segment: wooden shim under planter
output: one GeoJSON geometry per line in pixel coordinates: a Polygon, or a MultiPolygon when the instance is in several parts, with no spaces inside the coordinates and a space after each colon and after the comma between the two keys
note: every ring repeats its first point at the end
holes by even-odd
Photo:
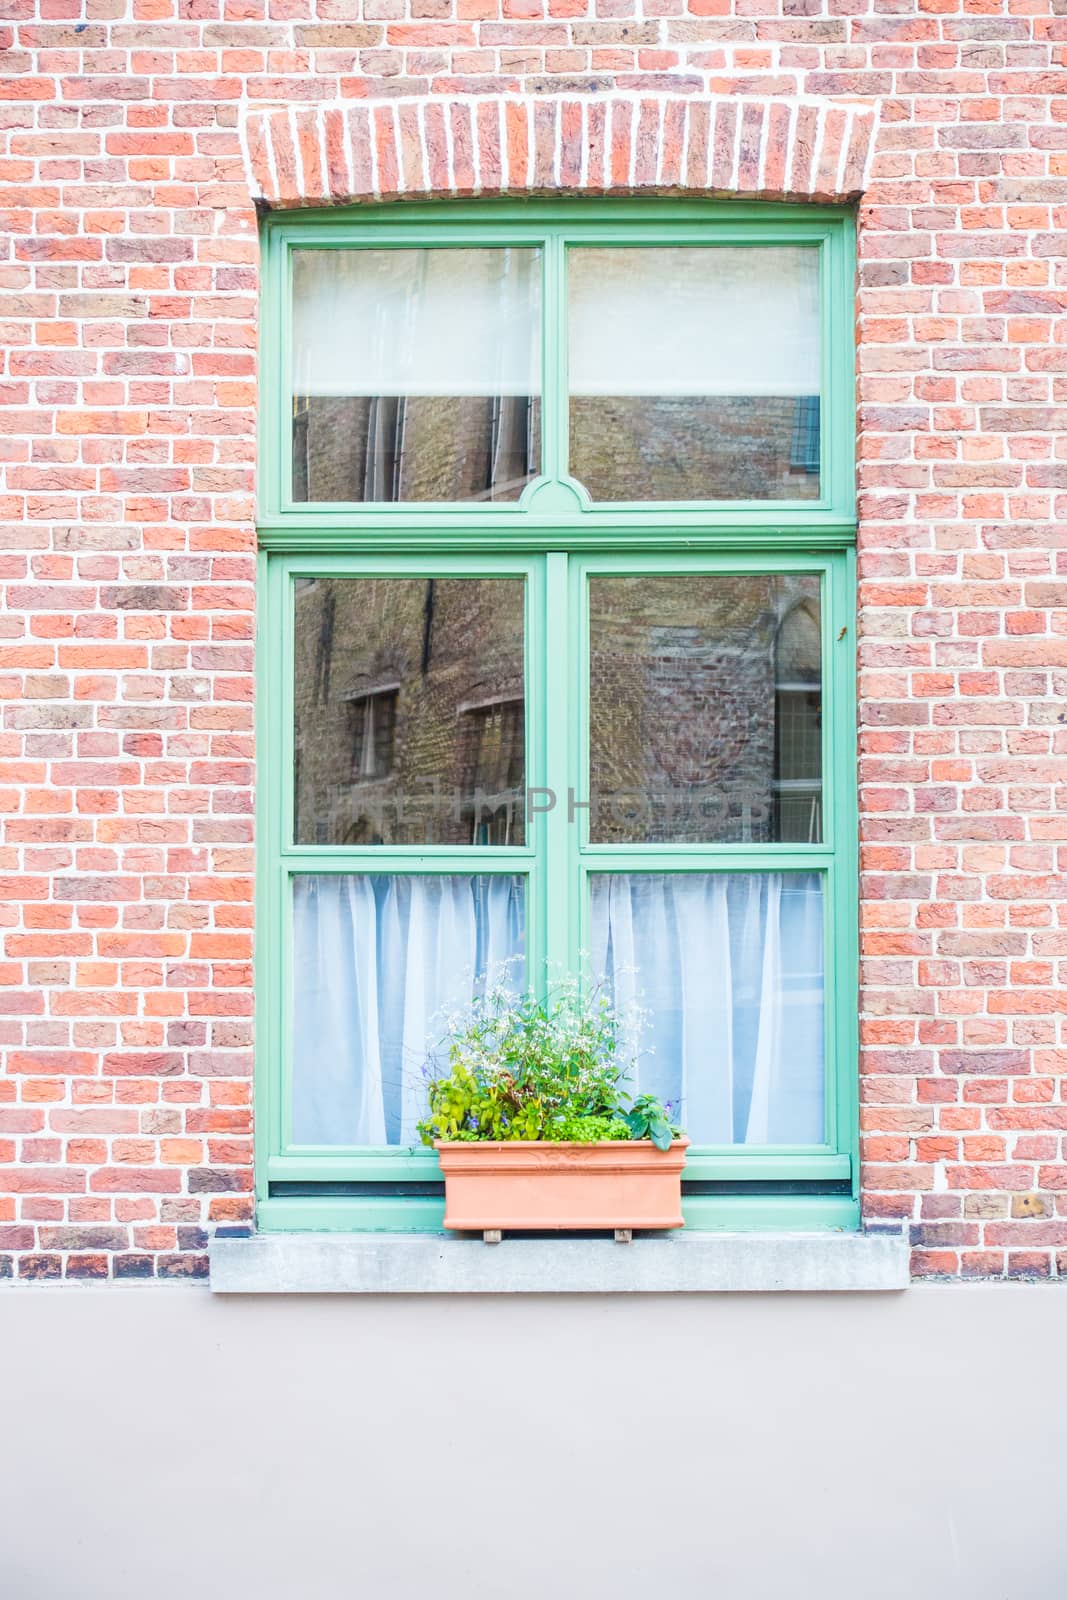
{"type": "MultiPolygon", "coordinates": [[[[503,1231],[499,1229],[483,1229],[483,1243],[490,1245],[496,1245],[501,1243],[503,1239],[503,1231]]],[[[633,1228],[614,1228],[615,1243],[629,1244],[633,1243],[633,1228]]]]}

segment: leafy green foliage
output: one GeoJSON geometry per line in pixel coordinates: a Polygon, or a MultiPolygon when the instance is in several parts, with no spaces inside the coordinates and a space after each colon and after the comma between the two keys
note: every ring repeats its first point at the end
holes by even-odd
{"type": "Polygon", "coordinates": [[[670,1146],[673,1134],[665,1109],[659,1100],[650,1095],[641,1095],[634,1101],[625,1118],[631,1137],[635,1139],[650,1138],[658,1149],[665,1150],[670,1146]]]}
{"type": "Polygon", "coordinates": [[[418,1126],[423,1142],[537,1140],[584,1143],[648,1138],[664,1150],[674,1134],[666,1109],[654,1096],[644,1095],[632,1100],[625,1083],[636,1061],[625,1029],[606,995],[584,995],[574,983],[567,981],[542,1000],[498,987],[448,1024],[446,1072],[428,1073],[428,1115],[418,1126]]]}
{"type": "Polygon", "coordinates": [[[627,1120],[617,1115],[583,1115],[575,1116],[564,1114],[551,1124],[545,1136],[554,1141],[589,1144],[607,1141],[624,1141],[631,1139],[631,1130],[627,1120]]]}

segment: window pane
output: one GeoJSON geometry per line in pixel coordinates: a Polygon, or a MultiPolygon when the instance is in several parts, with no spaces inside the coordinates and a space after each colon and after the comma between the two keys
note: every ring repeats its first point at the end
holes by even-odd
{"type": "Polygon", "coordinates": [[[294,835],[297,843],[317,845],[492,844],[525,844],[524,579],[345,578],[298,581],[296,591],[294,698],[294,835]]]}
{"type": "Polygon", "coordinates": [[[814,575],[689,575],[590,579],[590,839],[595,843],[818,842],[822,840],[820,583],[814,575]]]}
{"type": "Polygon", "coordinates": [[[294,916],[292,1132],[296,1144],[375,1145],[419,1143],[415,1124],[426,1112],[425,1064],[430,1050],[444,1035],[446,1014],[469,1004],[489,983],[512,982],[520,991],[524,982],[525,879],[510,875],[344,875],[304,875],[293,879],[294,916]]]}
{"type": "Polygon", "coordinates": [[[597,874],[591,877],[591,951],[593,974],[603,979],[624,1016],[644,1012],[636,1089],[667,1101],[695,1144],[822,1144],[824,1140],[823,952],[823,885],[819,874],[655,874],[597,874]]]}
{"type": "Polygon", "coordinates": [[[296,502],[429,501],[514,501],[540,466],[540,251],[528,249],[297,250],[293,254],[293,365],[292,496],[296,502]]]}
{"type": "Polygon", "coordinates": [[[819,497],[820,312],[818,251],[804,247],[706,248],[573,249],[569,255],[570,470],[598,501],[809,499],[819,497]]]}

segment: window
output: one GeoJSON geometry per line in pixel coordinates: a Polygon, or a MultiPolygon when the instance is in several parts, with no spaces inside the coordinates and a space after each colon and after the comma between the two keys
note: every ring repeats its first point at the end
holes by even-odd
{"type": "Polygon", "coordinates": [[[292,347],[293,369],[292,491],[295,502],[460,500],[515,501],[535,473],[538,454],[540,250],[504,247],[485,249],[410,248],[344,250],[292,249],[292,347]]]}
{"type": "Polygon", "coordinates": [[[818,499],[818,455],[813,476],[794,472],[790,446],[799,411],[811,406],[817,425],[820,383],[819,255],[815,250],[773,243],[757,249],[727,245],[575,248],[569,254],[568,299],[570,468],[596,501],[818,499]]]}
{"type": "Polygon", "coordinates": [[[519,698],[498,698],[488,703],[464,708],[466,749],[465,806],[464,815],[469,823],[471,844],[508,844],[522,839],[527,801],[523,785],[525,740],[523,700],[519,698]]]}
{"type": "Polygon", "coordinates": [[[776,771],[774,781],[777,837],[798,842],[812,842],[821,836],[822,823],[821,740],[822,697],[821,682],[821,643],[817,605],[808,599],[791,607],[778,627],[775,646],[776,771]]]}
{"type": "Polygon", "coordinates": [[[393,767],[393,742],[399,685],[392,685],[387,688],[366,692],[355,691],[349,698],[352,727],[352,779],[354,783],[387,778],[393,767]]]}
{"type": "Polygon", "coordinates": [[[842,211],[646,201],[638,203],[410,206],[265,223],[260,756],[261,760],[257,1180],[261,1227],[418,1228],[441,1220],[437,1157],[417,1145],[427,1055],[443,1019],[501,971],[538,986],[552,969],[582,970],[646,1012],[639,1085],[676,1103],[692,1140],[683,1200],[690,1227],[856,1223],[856,891],[852,473],[851,218],[842,211]]]}

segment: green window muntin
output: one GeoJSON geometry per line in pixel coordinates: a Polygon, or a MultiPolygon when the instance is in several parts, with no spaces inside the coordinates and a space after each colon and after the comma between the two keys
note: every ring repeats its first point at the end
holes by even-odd
{"type": "MultiPolygon", "coordinates": [[[[804,208],[645,203],[413,208],[314,217],[264,228],[263,397],[259,726],[260,757],[257,1108],[257,1189],[260,1227],[413,1228],[437,1226],[441,1212],[433,1153],[405,1145],[315,1144],[293,1118],[293,1037],[301,1002],[293,976],[293,884],[434,877],[442,883],[468,876],[523,884],[527,973],[535,983],[546,962],[573,968],[588,960],[591,900],[613,876],[638,903],[679,885],[726,900],[741,885],[817,883],[822,913],[823,1123],[818,1141],[698,1144],[689,1156],[686,1214],[690,1226],[852,1226],[857,1221],[856,1096],[856,899],[852,473],[851,218],[804,208]],[[569,474],[566,297],[569,250],[797,247],[799,243],[819,255],[820,483],[799,498],[620,502],[592,498],[569,474]],[[298,501],[291,499],[294,426],[291,290],[294,250],[423,250],[440,248],[537,249],[540,280],[540,460],[510,501],[298,501]],[[316,671],[297,621],[299,604],[323,620],[326,590],[341,597],[342,626],[352,581],[398,597],[398,618],[416,584],[452,595],[461,581],[502,584],[496,595],[522,593],[521,713],[498,711],[518,700],[513,658],[490,693],[449,706],[458,723],[471,722],[475,774],[491,729],[499,772],[501,727],[522,740],[531,806],[518,842],[505,817],[475,845],[451,837],[319,838],[294,816],[296,681],[316,671]],[[720,816],[706,836],[671,836],[670,806],[635,823],[623,810],[593,824],[584,803],[610,752],[591,755],[590,697],[599,694],[597,651],[610,663],[613,635],[636,606],[670,670],[671,650],[695,648],[699,671],[723,671],[709,639],[692,647],[693,615],[681,597],[716,593],[762,595],[800,596],[821,643],[822,698],[815,718],[795,668],[783,669],[777,718],[792,717],[792,750],[822,745],[818,812],[802,777],[775,784],[806,825],[778,820],[776,837],[720,816]],[[606,626],[590,608],[624,616],[606,626]]],[[[406,691],[377,661],[363,672],[348,723],[374,773],[388,765],[387,745],[406,691]]],[[[801,465],[811,472],[811,402],[797,405],[790,448],[805,428],[801,465]]],[[[669,425],[690,403],[684,400],[659,407],[669,425]]]]}

